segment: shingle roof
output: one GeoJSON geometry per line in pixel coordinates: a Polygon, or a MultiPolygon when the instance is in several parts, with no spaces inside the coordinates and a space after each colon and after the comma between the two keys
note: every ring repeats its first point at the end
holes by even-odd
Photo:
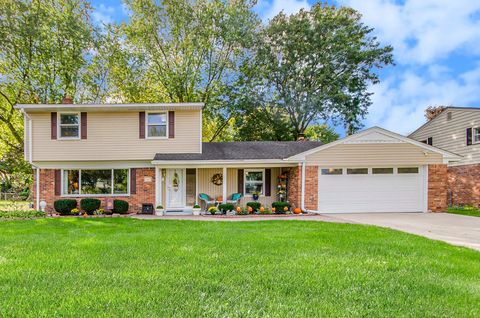
{"type": "Polygon", "coordinates": [[[238,160],[271,159],[284,159],[322,145],[322,142],[312,141],[249,141],[245,142],[204,142],[202,146],[202,153],[157,153],[153,160],[238,160]]]}

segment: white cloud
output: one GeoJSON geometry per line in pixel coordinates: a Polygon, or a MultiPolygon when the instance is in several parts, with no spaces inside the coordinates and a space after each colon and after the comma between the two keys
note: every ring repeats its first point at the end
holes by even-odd
{"type": "Polygon", "coordinates": [[[112,23],[114,21],[113,17],[115,13],[115,8],[111,6],[106,6],[103,4],[101,4],[95,8],[92,14],[93,18],[94,21],[100,25],[112,23]]]}
{"type": "Polygon", "coordinates": [[[273,1],[265,0],[260,0],[257,5],[256,10],[260,12],[260,14],[264,21],[271,19],[281,11],[288,15],[298,12],[298,11],[303,8],[307,9],[311,7],[310,6],[307,0],[271,0],[273,1]]]}

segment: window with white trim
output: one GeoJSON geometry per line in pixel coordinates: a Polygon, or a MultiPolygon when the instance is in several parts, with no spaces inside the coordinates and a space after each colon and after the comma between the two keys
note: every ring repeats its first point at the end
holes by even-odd
{"type": "Polygon", "coordinates": [[[163,138],[167,137],[167,131],[168,127],[167,122],[167,112],[154,112],[150,113],[147,113],[146,134],[147,138],[163,138]]]}
{"type": "Polygon", "coordinates": [[[480,143],[480,127],[475,127],[477,128],[473,128],[473,142],[476,143],[480,143]]]}
{"type": "Polygon", "coordinates": [[[129,183],[129,169],[81,169],[77,170],[63,170],[63,184],[62,195],[128,195],[129,183]]]}
{"type": "Polygon", "coordinates": [[[343,171],[343,169],[341,168],[325,168],[321,169],[321,174],[324,175],[342,175],[343,171]]]}
{"type": "Polygon", "coordinates": [[[79,113],[61,113],[58,115],[59,129],[59,139],[76,139],[80,138],[80,117],[79,113]]]}
{"type": "Polygon", "coordinates": [[[265,175],[265,171],[264,169],[254,170],[252,169],[248,170],[246,169],[244,173],[244,185],[245,195],[252,195],[255,193],[259,193],[260,195],[264,194],[265,175]]]}

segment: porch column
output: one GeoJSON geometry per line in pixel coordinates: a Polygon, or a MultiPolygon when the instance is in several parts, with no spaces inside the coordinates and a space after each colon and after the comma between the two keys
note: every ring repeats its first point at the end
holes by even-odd
{"type": "Polygon", "coordinates": [[[226,203],[227,197],[227,167],[223,167],[223,203],[226,203]]]}

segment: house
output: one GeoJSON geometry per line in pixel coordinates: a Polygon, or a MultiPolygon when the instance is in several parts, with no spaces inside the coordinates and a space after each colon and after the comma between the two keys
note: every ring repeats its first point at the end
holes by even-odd
{"type": "Polygon", "coordinates": [[[478,181],[480,177],[480,108],[452,107],[446,107],[442,112],[409,135],[409,137],[426,143],[461,156],[460,160],[449,163],[448,168],[449,205],[480,205],[480,186],[478,181]]]}
{"type": "Polygon", "coordinates": [[[132,212],[141,212],[144,204],[163,205],[169,213],[180,212],[189,213],[202,192],[222,202],[234,193],[242,193],[241,205],[253,200],[252,195],[256,190],[260,193],[259,202],[268,207],[279,199],[278,188],[291,204],[304,210],[324,213],[359,212],[407,212],[444,211],[447,203],[446,177],[448,161],[458,159],[457,155],[377,127],[371,128],[343,139],[325,145],[311,141],[273,142],[236,142],[208,143],[202,142],[202,110],[204,105],[200,103],[144,104],[112,104],[104,105],[72,104],[67,101],[61,104],[32,104],[16,105],[25,116],[25,157],[34,167],[34,199],[36,208],[44,201],[48,210],[52,210],[54,201],[61,198],[98,197],[104,202],[112,198],[128,200],[132,212]]]}

